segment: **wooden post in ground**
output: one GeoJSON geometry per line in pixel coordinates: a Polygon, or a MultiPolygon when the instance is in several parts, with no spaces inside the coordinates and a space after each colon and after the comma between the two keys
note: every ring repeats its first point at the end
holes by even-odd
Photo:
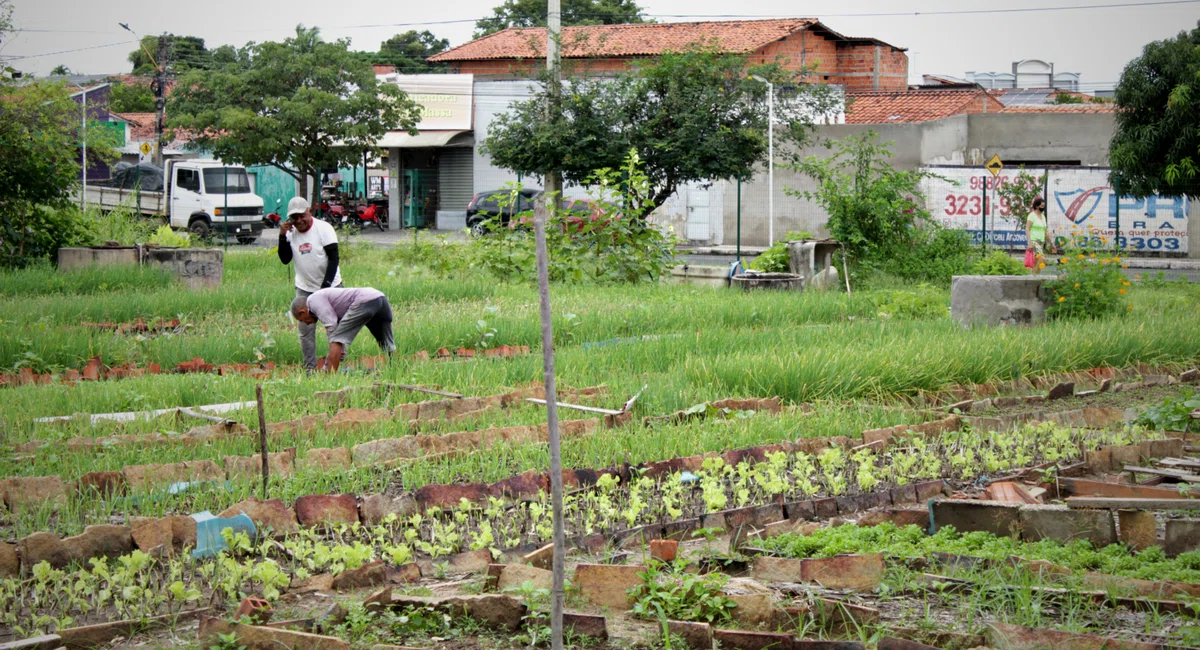
{"type": "Polygon", "coordinates": [[[262,499],[267,500],[267,490],[269,475],[269,461],[267,439],[267,433],[262,388],[261,383],[256,386],[256,395],[260,435],[260,447],[262,467],[262,499]]]}

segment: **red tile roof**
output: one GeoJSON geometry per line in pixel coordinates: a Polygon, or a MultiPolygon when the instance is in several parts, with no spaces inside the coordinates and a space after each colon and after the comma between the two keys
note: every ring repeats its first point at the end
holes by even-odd
{"type": "Polygon", "coordinates": [[[964,90],[912,90],[896,92],[848,92],[849,105],[846,114],[846,122],[861,124],[911,123],[929,121],[969,112],[983,112],[984,102],[988,112],[1000,112],[1003,106],[992,96],[982,89],[964,90]],[[972,110],[974,102],[982,102],[978,110],[972,110]]]}
{"type": "Polygon", "coordinates": [[[1058,113],[1091,114],[1115,113],[1118,107],[1113,103],[1086,103],[1084,104],[1050,104],[1009,106],[1004,108],[1002,112],[1007,113],[1058,113]]]}
{"type": "Polygon", "coordinates": [[[156,117],[155,113],[114,113],[111,114],[118,117],[129,123],[130,140],[135,141],[153,141],[155,132],[154,126],[156,117]]]}
{"type": "MultiPolygon", "coordinates": [[[[580,26],[563,28],[562,39],[564,57],[579,58],[598,56],[614,57],[656,55],[666,51],[682,49],[694,44],[716,42],[725,53],[750,53],[800,30],[820,24],[816,18],[791,18],[786,19],[632,24],[580,26]]],[[[534,58],[545,57],[546,28],[509,28],[448,50],[430,58],[432,62],[534,58]]]]}

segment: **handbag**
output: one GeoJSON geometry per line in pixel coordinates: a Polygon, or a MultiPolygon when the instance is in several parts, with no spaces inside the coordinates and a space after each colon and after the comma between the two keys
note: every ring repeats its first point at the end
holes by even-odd
{"type": "Polygon", "coordinates": [[[1034,269],[1036,262],[1036,256],[1033,250],[1030,249],[1025,251],[1024,266],[1028,269],[1034,269]]]}

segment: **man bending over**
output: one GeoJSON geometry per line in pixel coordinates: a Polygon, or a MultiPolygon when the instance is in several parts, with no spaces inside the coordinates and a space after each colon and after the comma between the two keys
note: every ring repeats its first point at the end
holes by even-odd
{"type": "Polygon", "coordinates": [[[364,325],[370,331],[383,351],[389,355],[396,349],[393,337],[392,323],[393,317],[389,302],[383,293],[373,288],[325,288],[317,291],[308,296],[297,296],[292,302],[291,313],[298,321],[311,325],[319,321],[326,327],[329,349],[324,368],[331,373],[337,371],[346,350],[364,325]]]}

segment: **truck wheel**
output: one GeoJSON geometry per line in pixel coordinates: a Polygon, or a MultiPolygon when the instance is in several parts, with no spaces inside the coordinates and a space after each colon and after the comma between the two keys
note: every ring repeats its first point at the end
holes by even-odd
{"type": "Polygon", "coordinates": [[[193,237],[199,240],[205,240],[209,238],[211,231],[209,223],[203,219],[197,219],[189,224],[189,231],[193,237]]]}

